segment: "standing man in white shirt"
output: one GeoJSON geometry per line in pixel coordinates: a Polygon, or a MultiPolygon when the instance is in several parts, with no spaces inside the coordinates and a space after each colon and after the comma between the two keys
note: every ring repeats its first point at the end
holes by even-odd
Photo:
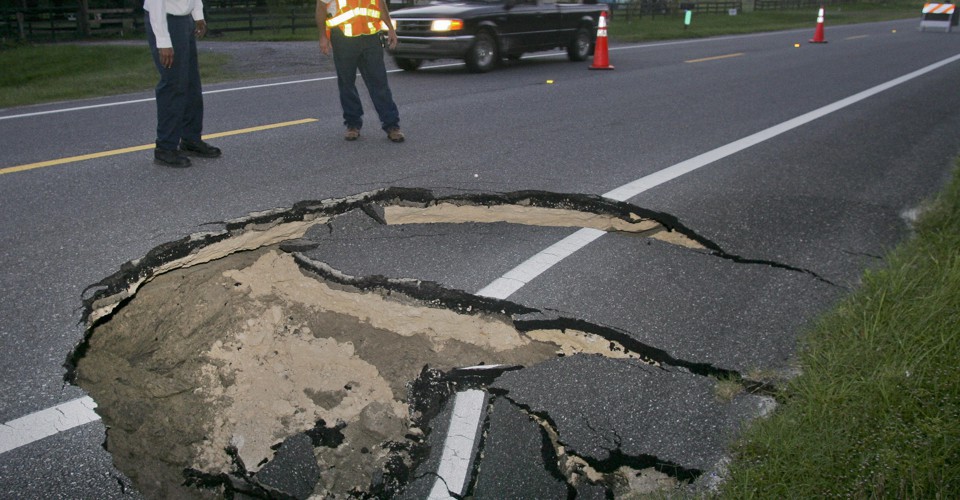
{"type": "Polygon", "coordinates": [[[157,116],[157,136],[154,154],[155,162],[162,165],[179,168],[190,167],[191,161],[185,155],[213,158],[221,156],[221,150],[201,140],[203,117],[203,102],[198,60],[196,40],[206,34],[202,0],[144,0],[148,41],[160,78],[156,88],[157,116]]]}

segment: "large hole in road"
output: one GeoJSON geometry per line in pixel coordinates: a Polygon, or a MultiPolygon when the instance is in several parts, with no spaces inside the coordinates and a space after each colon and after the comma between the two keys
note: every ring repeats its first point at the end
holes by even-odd
{"type": "Polygon", "coordinates": [[[117,465],[147,497],[215,497],[236,492],[259,496],[367,496],[394,493],[419,459],[430,417],[445,390],[422,383],[425,372],[480,365],[530,366],[556,356],[586,353],[656,362],[656,356],[606,336],[573,328],[519,328],[516,317],[536,311],[415,280],[348,277],[283,245],[298,240],[309,228],[353,210],[362,210],[384,223],[495,222],[592,227],[640,234],[687,246],[700,247],[697,238],[668,217],[638,211],[637,207],[586,196],[525,193],[438,198],[422,190],[388,189],[346,199],[304,203],[224,223],[224,230],[199,234],[161,246],[90,288],[96,291],[85,300],[86,338],[68,360],[69,378],[93,396],[108,431],[106,445],[117,465]],[[282,450],[294,448],[296,435],[306,435],[308,458],[290,466],[300,485],[278,487],[270,481],[282,450]]]}

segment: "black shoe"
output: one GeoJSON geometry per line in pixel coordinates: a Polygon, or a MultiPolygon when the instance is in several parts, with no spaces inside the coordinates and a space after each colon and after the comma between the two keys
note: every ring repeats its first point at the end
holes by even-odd
{"type": "Polygon", "coordinates": [[[182,139],[180,143],[180,151],[184,153],[206,158],[215,158],[221,156],[221,150],[203,141],[191,141],[182,139]]]}
{"type": "Polygon", "coordinates": [[[154,152],[155,163],[166,166],[176,168],[186,168],[191,166],[191,161],[186,157],[182,155],[176,150],[171,150],[156,148],[154,152]]]}

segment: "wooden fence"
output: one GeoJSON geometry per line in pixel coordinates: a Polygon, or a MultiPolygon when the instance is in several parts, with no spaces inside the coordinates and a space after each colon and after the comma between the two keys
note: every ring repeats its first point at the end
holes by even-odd
{"type": "Polygon", "coordinates": [[[688,7],[694,12],[700,14],[728,14],[732,8],[742,13],[743,5],[742,0],[715,0],[699,2],[691,2],[671,0],[633,0],[627,3],[610,3],[611,17],[621,17],[628,21],[633,18],[642,18],[646,16],[653,18],[659,15],[663,16],[681,13],[688,9],[682,7],[688,7]]]}
{"type": "Polygon", "coordinates": [[[830,2],[826,2],[823,0],[755,0],[754,8],[756,11],[783,10],[808,8],[815,9],[822,5],[830,2]]]}
{"type": "MultiPolygon", "coordinates": [[[[211,0],[205,3],[205,14],[211,35],[233,32],[253,33],[259,31],[291,32],[315,28],[314,9],[310,7],[291,8],[281,12],[271,11],[256,0],[211,0]]],[[[0,38],[39,41],[54,41],[80,38],[86,36],[77,7],[37,9],[0,9],[0,38]]],[[[693,12],[700,14],[725,14],[734,9],[742,13],[743,0],[716,0],[688,2],[684,0],[631,0],[627,2],[613,1],[609,4],[611,16],[627,19],[682,14],[681,3],[692,7],[693,12]]],[[[87,15],[87,25],[90,36],[125,35],[144,32],[143,10],[139,9],[91,9],[87,15]]],[[[814,8],[822,4],[852,3],[856,0],[754,0],[754,11],[814,8]]],[[[390,2],[392,10],[398,8],[411,0],[394,0],[390,2]]]]}
{"type": "MultiPolygon", "coordinates": [[[[35,41],[59,41],[93,36],[126,35],[145,32],[143,9],[92,9],[88,11],[87,22],[88,35],[84,33],[84,27],[80,20],[81,15],[76,7],[61,8],[23,9],[0,9],[0,38],[35,41]]],[[[283,13],[270,12],[265,8],[218,8],[207,6],[204,12],[211,34],[230,32],[241,32],[252,33],[263,30],[269,30],[289,32],[316,27],[313,8],[290,9],[283,13]]]]}
{"type": "Polygon", "coordinates": [[[270,12],[261,8],[230,8],[222,9],[210,8],[205,10],[205,16],[211,35],[215,35],[230,32],[243,32],[251,34],[257,31],[263,31],[270,30],[294,33],[298,30],[316,28],[315,12],[313,8],[290,9],[283,13],[270,12]]]}
{"type": "MultiPolygon", "coordinates": [[[[681,4],[690,4],[693,12],[700,14],[726,14],[735,8],[738,13],[743,12],[743,0],[709,0],[705,1],[673,0],[631,0],[624,2],[613,0],[609,5],[612,17],[624,18],[628,21],[632,18],[641,18],[645,16],[654,17],[661,15],[681,14],[685,9],[681,8],[681,4]]],[[[853,4],[858,0],[753,0],[753,10],[759,11],[782,10],[816,8],[822,5],[853,4]]]]}
{"type": "MultiPolygon", "coordinates": [[[[0,9],[0,37],[10,39],[44,41],[53,41],[78,38],[86,36],[80,13],[76,7],[61,8],[29,9],[0,9]]],[[[87,13],[86,28],[91,36],[114,35],[122,35],[143,32],[143,17],[135,15],[134,9],[89,9],[87,13]]]]}

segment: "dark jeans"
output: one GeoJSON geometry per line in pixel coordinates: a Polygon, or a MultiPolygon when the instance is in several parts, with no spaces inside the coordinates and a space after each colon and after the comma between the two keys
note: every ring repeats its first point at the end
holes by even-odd
{"type": "Polygon", "coordinates": [[[190,15],[182,16],[167,15],[168,28],[174,52],[174,59],[172,68],[161,67],[155,35],[146,12],[146,25],[148,41],[160,79],[156,87],[157,115],[157,133],[156,146],[161,149],[178,150],[181,138],[191,141],[200,141],[203,118],[203,103],[200,76],[198,66],[196,39],[194,35],[195,22],[190,15]]]}
{"type": "Polygon", "coordinates": [[[358,69],[367,88],[384,130],[399,126],[399,113],[388,84],[384,60],[384,51],[379,34],[350,37],[345,36],[340,29],[335,28],[330,31],[334,62],[338,77],[338,85],[345,127],[361,129],[363,110],[356,83],[356,76],[358,69]]]}

